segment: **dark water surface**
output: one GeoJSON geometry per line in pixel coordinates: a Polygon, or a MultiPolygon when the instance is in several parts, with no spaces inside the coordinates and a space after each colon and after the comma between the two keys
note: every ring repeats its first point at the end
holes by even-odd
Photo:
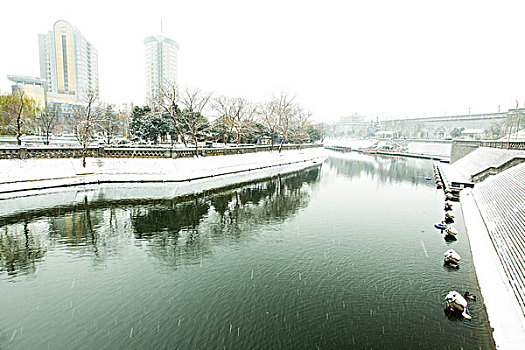
{"type": "Polygon", "coordinates": [[[432,176],[432,163],[426,160],[383,158],[350,154],[331,157],[322,166],[286,176],[183,200],[144,200],[108,203],[101,199],[89,200],[82,206],[26,214],[17,218],[0,217],[0,348],[13,349],[429,349],[493,349],[489,327],[482,301],[469,303],[472,320],[449,320],[444,315],[444,297],[449,290],[479,292],[459,205],[455,205],[456,227],[460,232],[458,242],[447,243],[433,225],[442,219],[444,196],[426,177],[432,176]],[[460,270],[451,270],[443,267],[443,252],[453,247],[462,257],[460,270]]]}

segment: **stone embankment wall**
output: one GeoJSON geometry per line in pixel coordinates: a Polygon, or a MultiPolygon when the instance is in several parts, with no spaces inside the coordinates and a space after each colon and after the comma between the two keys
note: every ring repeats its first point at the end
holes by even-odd
{"type": "Polygon", "coordinates": [[[454,140],[452,145],[451,156],[451,163],[453,163],[480,147],[487,147],[503,149],[514,150],[525,150],[525,141],[503,141],[463,140],[454,140]]]}
{"type": "Polygon", "coordinates": [[[473,194],[490,236],[518,302],[521,308],[522,314],[525,318],[525,209],[522,202],[525,197],[525,184],[523,180],[525,173],[525,164],[520,164],[502,173],[492,177],[474,187],[473,194]]]}
{"type": "MultiPolygon", "coordinates": [[[[107,148],[99,146],[88,147],[86,157],[93,157],[122,158],[184,158],[196,156],[196,150],[192,148],[152,147],[111,147],[107,148]]],[[[0,159],[21,159],[44,158],[77,158],[82,157],[82,147],[47,147],[43,146],[37,147],[12,146],[0,148],[0,159]]],[[[198,152],[200,156],[228,155],[270,151],[272,149],[270,145],[258,146],[253,146],[214,148],[200,148],[198,152]]],[[[308,148],[322,147],[324,145],[318,144],[306,144],[302,145],[283,145],[283,150],[294,150],[308,148]]],[[[279,146],[274,146],[273,150],[277,150],[279,146]]]]}

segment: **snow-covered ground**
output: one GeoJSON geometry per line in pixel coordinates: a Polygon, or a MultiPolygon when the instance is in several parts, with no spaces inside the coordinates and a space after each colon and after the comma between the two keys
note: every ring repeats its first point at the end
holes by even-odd
{"type": "Polygon", "coordinates": [[[438,156],[445,157],[450,157],[452,145],[451,143],[426,142],[409,142],[406,147],[408,153],[428,155],[438,156]]]}
{"type": "Polygon", "coordinates": [[[170,198],[198,193],[207,190],[265,178],[300,170],[321,163],[326,157],[326,151],[321,148],[275,152],[263,152],[223,156],[173,159],[107,158],[88,158],[87,168],[83,168],[80,159],[43,159],[21,160],[0,160],[0,216],[7,216],[38,208],[42,209],[59,205],[69,205],[81,201],[87,196],[112,200],[141,198],[170,198]]]}

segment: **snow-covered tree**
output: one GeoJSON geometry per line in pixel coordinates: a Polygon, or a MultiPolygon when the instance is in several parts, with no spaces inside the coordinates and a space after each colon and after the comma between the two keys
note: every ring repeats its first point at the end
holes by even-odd
{"type": "Polygon", "coordinates": [[[86,161],[87,149],[93,138],[96,130],[100,127],[100,124],[104,111],[100,104],[98,97],[98,93],[95,91],[89,91],[86,96],[84,103],[81,105],[76,107],[74,112],[77,123],[75,129],[75,134],[82,147],[82,164],[85,169],[86,161]]]}
{"type": "Polygon", "coordinates": [[[198,139],[206,134],[209,130],[209,124],[207,118],[203,117],[203,112],[212,98],[210,93],[205,93],[196,88],[186,88],[181,94],[181,99],[183,107],[181,118],[182,123],[195,146],[196,154],[198,157],[198,139]]]}

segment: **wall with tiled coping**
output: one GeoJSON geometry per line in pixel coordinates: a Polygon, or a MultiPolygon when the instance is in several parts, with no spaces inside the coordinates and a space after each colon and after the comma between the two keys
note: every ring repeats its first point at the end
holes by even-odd
{"type": "Polygon", "coordinates": [[[462,158],[471,152],[480,147],[487,147],[504,149],[515,150],[525,150],[525,141],[500,141],[478,140],[454,140],[452,145],[451,156],[451,164],[458,160],[462,158]]]}
{"type": "MultiPolygon", "coordinates": [[[[192,148],[147,147],[111,147],[93,146],[88,147],[86,157],[93,157],[130,158],[177,158],[192,157],[196,155],[196,150],[192,148]]],[[[38,146],[34,147],[14,146],[0,147],[0,159],[20,159],[43,158],[77,158],[82,157],[82,147],[50,147],[38,146]]],[[[200,148],[198,152],[200,156],[227,155],[269,151],[272,149],[270,145],[258,146],[252,146],[215,148],[200,148]]],[[[322,147],[322,144],[309,144],[297,145],[293,144],[291,145],[283,145],[283,150],[292,150],[306,148],[322,147]]],[[[277,150],[279,146],[274,146],[272,150],[277,150]]]]}

